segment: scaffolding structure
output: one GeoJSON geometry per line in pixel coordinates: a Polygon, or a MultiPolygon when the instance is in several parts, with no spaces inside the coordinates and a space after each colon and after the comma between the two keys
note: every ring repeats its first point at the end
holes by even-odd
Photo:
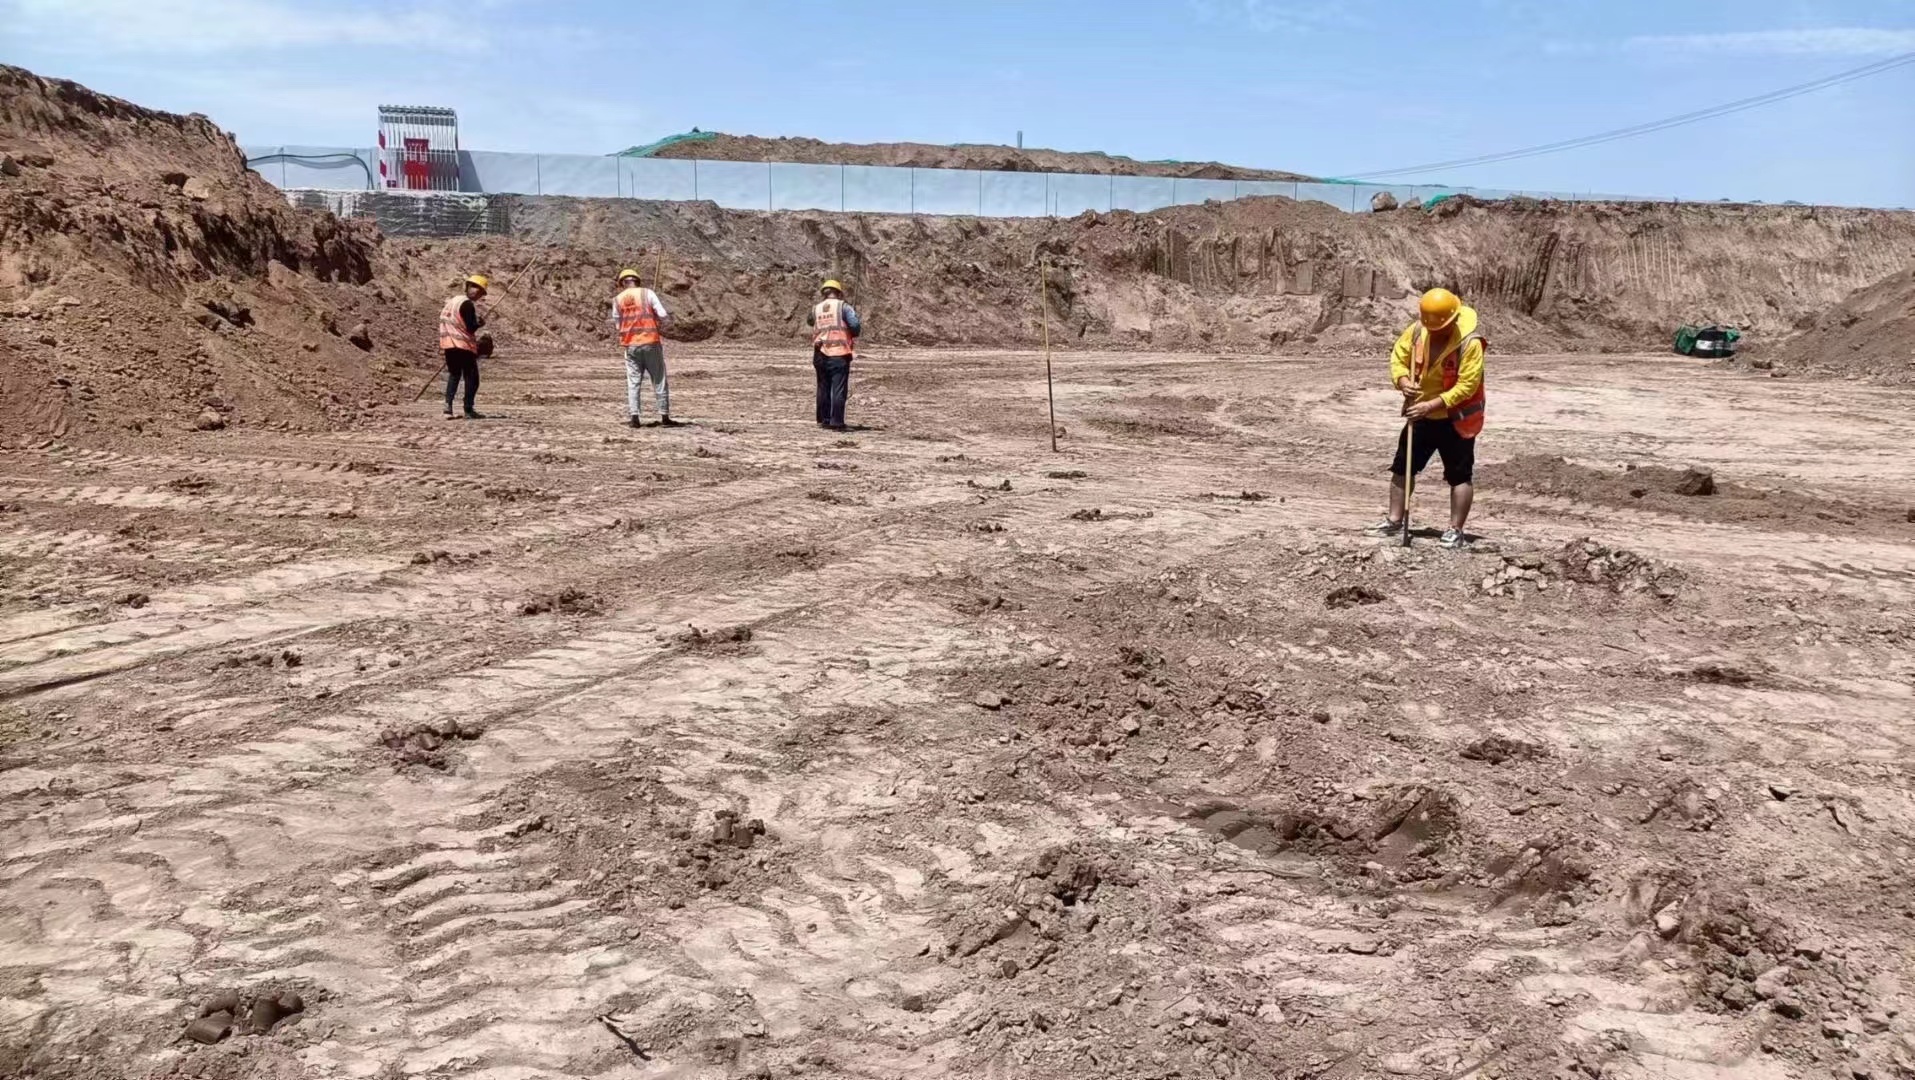
{"type": "Polygon", "coordinates": [[[454,109],[440,107],[383,105],[378,107],[379,124],[377,154],[381,185],[387,189],[455,192],[462,190],[457,119],[454,109]]]}

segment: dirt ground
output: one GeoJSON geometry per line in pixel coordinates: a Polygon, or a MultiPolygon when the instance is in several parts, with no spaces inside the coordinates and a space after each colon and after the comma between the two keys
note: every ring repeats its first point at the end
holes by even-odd
{"type": "MultiPolygon", "coordinates": [[[[847,436],[812,426],[809,367],[795,350],[708,346],[671,353],[678,430],[624,427],[621,366],[600,353],[503,358],[486,370],[479,422],[443,422],[431,398],[329,434],[234,427],[82,448],[52,442],[0,456],[0,1075],[46,1077],[1387,1077],[1837,1078],[1915,1076],[1909,979],[1915,528],[1915,414],[1864,387],[1758,380],[1667,358],[1506,356],[1495,362],[1474,553],[1368,541],[1394,421],[1376,372],[1344,360],[1083,353],[1057,357],[1060,454],[1047,451],[1041,359],[1028,353],[881,351],[858,361],[847,436]],[[1852,522],[1705,512],[1708,496],[1616,500],[1496,479],[1526,454],[1589,470],[1709,467],[1717,480],[1843,507],[1852,522]],[[249,1012],[293,993],[303,1008],[259,1034],[249,1012]]],[[[1417,496],[1422,522],[1441,524],[1435,483],[1417,496]]]]}

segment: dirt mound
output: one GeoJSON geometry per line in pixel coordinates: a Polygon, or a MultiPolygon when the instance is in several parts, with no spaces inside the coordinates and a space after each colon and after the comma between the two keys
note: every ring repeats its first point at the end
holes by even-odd
{"type": "Polygon", "coordinates": [[[1908,270],[1861,289],[1815,317],[1802,321],[1799,333],[1782,344],[1771,356],[1756,355],[1751,361],[1758,365],[1767,360],[1776,371],[1865,379],[1895,383],[1915,383],[1915,270],[1908,270]]]}
{"type": "Polygon", "coordinates": [[[1790,527],[1818,532],[1873,533],[1915,537],[1905,504],[1866,506],[1819,497],[1794,490],[1763,488],[1727,481],[1707,469],[1628,465],[1613,469],[1600,469],[1545,455],[1522,455],[1503,463],[1486,466],[1480,471],[1487,484],[1600,505],[1638,508],[1705,521],[1790,527]]]}
{"type": "Polygon", "coordinates": [[[1277,198],[1058,219],[976,219],[803,212],[734,212],[708,204],[527,197],[511,201],[514,236],[452,241],[404,240],[391,245],[414,303],[429,304],[457,272],[477,267],[515,284],[499,305],[502,350],[519,343],[603,344],[605,311],[619,267],[634,262],[661,281],[678,340],[797,341],[803,315],[824,275],[846,278],[867,324],[867,345],[1035,346],[1042,338],[1037,263],[1045,259],[1050,339],[1060,347],[1309,352],[1374,351],[1410,317],[1413,293],[1440,284],[1457,288],[1483,311],[1500,350],[1665,351],[1673,327],[1704,314],[1745,327],[1754,340],[1783,335],[1798,321],[1915,257],[1915,215],[1879,211],[1762,207],[1446,202],[1440,212],[1352,215],[1322,204],[1277,198]]]}
{"type": "Polygon", "coordinates": [[[392,400],[407,380],[396,373],[395,346],[419,352],[425,321],[393,309],[373,279],[380,237],[370,225],[290,208],[281,194],[249,170],[232,138],[203,117],[158,112],[10,66],[0,68],[0,221],[0,425],[30,441],[88,428],[178,429],[210,410],[202,428],[275,422],[315,425],[342,418],[370,400],[392,400]]]}
{"type": "Polygon", "coordinates": [[[712,138],[680,142],[659,150],[654,157],[714,160],[864,165],[1030,172],[1068,172],[1106,175],[1255,180],[1310,180],[1308,176],[1282,171],[1239,167],[1212,162],[1144,161],[1098,152],[1075,152],[985,144],[942,145],[906,142],[861,144],[829,143],[812,138],[770,137],[720,134],[712,138]]]}

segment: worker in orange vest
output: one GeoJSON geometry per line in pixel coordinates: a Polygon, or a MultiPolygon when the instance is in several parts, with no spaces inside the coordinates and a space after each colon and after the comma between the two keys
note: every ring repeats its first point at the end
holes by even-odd
{"type": "Polygon", "coordinates": [[[1419,474],[1433,456],[1441,455],[1445,482],[1450,486],[1450,517],[1440,543],[1447,549],[1461,549],[1469,544],[1465,527],[1472,506],[1475,439],[1483,427],[1485,406],[1484,361],[1488,341],[1479,328],[1477,313],[1446,288],[1433,288],[1420,297],[1418,318],[1395,340],[1390,367],[1392,385],[1402,394],[1405,423],[1390,470],[1392,474],[1387,517],[1366,530],[1376,536],[1400,535],[1406,524],[1406,442],[1413,444],[1412,459],[1407,464],[1407,476],[1419,474]]]}
{"type": "Polygon", "coordinates": [[[641,391],[643,379],[649,375],[652,382],[661,426],[674,427],[682,425],[670,415],[669,391],[660,329],[669,324],[670,316],[654,290],[642,287],[638,270],[627,269],[620,272],[620,291],[615,298],[610,320],[618,333],[620,345],[624,348],[627,378],[629,423],[634,429],[641,426],[641,391]]]}
{"type": "Polygon", "coordinates": [[[463,292],[448,299],[442,307],[439,323],[439,340],[447,370],[444,417],[449,420],[454,418],[454,401],[461,378],[465,384],[463,416],[468,419],[483,419],[475,409],[475,400],[479,382],[478,366],[480,345],[478,333],[484,322],[477,312],[476,303],[486,295],[490,280],[480,273],[465,277],[463,292]]]}
{"type": "Polygon", "coordinates": [[[837,280],[826,280],[821,287],[822,299],[807,315],[806,322],[812,329],[814,371],[816,375],[816,420],[819,426],[834,431],[846,431],[845,414],[855,339],[861,334],[861,320],[853,307],[844,301],[843,285],[837,280]]]}

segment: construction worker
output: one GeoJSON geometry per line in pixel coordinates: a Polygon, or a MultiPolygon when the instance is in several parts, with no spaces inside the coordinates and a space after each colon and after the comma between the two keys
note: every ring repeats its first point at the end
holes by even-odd
{"type": "Polygon", "coordinates": [[[439,323],[439,338],[447,370],[444,416],[449,420],[454,418],[454,400],[461,378],[465,383],[463,416],[468,419],[483,419],[474,407],[479,381],[478,363],[480,350],[478,332],[484,324],[476,309],[476,302],[487,294],[489,280],[485,275],[475,274],[465,278],[463,292],[448,299],[442,308],[439,323]]]}
{"type": "Polygon", "coordinates": [[[1444,478],[1450,489],[1450,516],[1440,542],[1447,549],[1467,547],[1465,528],[1473,500],[1474,440],[1483,427],[1485,406],[1484,359],[1488,341],[1479,328],[1477,313],[1446,288],[1433,288],[1421,296],[1418,317],[1395,341],[1390,364],[1391,383],[1402,394],[1405,423],[1390,470],[1392,474],[1387,517],[1367,530],[1372,536],[1400,535],[1406,522],[1406,442],[1414,444],[1407,474],[1413,477],[1437,454],[1442,458],[1444,478]]]}
{"type": "Polygon", "coordinates": [[[816,375],[816,419],[819,426],[834,431],[846,431],[845,412],[855,340],[861,332],[861,321],[854,308],[843,300],[843,284],[832,278],[821,285],[822,300],[807,314],[806,322],[812,329],[814,371],[816,375]]]}
{"type": "Polygon", "coordinates": [[[662,427],[682,426],[670,414],[669,391],[660,329],[670,324],[670,316],[654,290],[642,287],[638,270],[626,269],[620,272],[620,291],[615,298],[610,318],[624,350],[627,378],[629,423],[634,429],[641,426],[640,394],[643,378],[650,376],[662,427]]]}

